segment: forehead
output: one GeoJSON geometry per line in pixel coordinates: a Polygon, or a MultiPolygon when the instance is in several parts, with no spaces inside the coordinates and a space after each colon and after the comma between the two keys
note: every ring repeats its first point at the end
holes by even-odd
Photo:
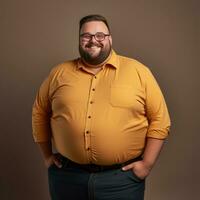
{"type": "Polygon", "coordinates": [[[86,23],[82,25],[80,32],[80,34],[88,32],[92,34],[96,34],[94,33],[99,32],[109,33],[108,29],[104,22],[100,21],[92,21],[90,22],[86,22],[86,23]]]}

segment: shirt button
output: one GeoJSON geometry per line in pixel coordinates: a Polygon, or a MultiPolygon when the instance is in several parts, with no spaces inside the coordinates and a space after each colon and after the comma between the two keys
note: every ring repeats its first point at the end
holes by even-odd
{"type": "Polygon", "coordinates": [[[96,78],[98,77],[94,76],[95,79],[98,79],[96,78]]]}
{"type": "Polygon", "coordinates": [[[87,135],[89,132],[90,131],[86,131],[87,135]]]}
{"type": "Polygon", "coordinates": [[[91,101],[90,100],[90,104],[93,104],[95,102],[91,101]]]}
{"type": "Polygon", "coordinates": [[[93,88],[92,91],[95,91],[95,88],[93,88]]]}
{"type": "Polygon", "coordinates": [[[88,116],[88,118],[91,118],[91,116],[88,116]]]}

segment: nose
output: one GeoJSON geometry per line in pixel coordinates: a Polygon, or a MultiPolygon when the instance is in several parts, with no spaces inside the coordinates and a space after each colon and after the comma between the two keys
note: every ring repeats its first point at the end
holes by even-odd
{"type": "Polygon", "coordinates": [[[92,40],[93,43],[97,42],[95,38],[95,35],[92,35],[91,38],[90,43],[92,40]]]}

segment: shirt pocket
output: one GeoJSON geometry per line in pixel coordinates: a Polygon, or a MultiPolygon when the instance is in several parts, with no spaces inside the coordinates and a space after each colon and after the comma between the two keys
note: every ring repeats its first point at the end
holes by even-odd
{"type": "Polygon", "coordinates": [[[139,106],[144,106],[144,104],[142,96],[142,91],[139,89],[129,85],[111,85],[110,92],[110,104],[115,107],[122,107],[129,108],[133,107],[136,108],[139,106]]]}

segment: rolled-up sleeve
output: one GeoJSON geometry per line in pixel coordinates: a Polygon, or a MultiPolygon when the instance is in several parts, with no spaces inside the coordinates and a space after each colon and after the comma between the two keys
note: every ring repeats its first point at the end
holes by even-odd
{"type": "Polygon", "coordinates": [[[149,124],[148,128],[147,137],[155,138],[160,139],[164,139],[168,136],[170,128],[171,123],[169,114],[165,100],[160,88],[158,84],[150,70],[146,67],[146,82],[145,86],[146,94],[146,113],[148,120],[149,124]]]}
{"type": "Polygon", "coordinates": [[[32,129],[33,137],[35,142],[45,142],[50,140],[51,138],[50,118],[51,116],[51,107],[49,97],[49,87],[50,77],[46,78],[40,87],[38,92],[37,93],[32,109],[32,129]]]}

